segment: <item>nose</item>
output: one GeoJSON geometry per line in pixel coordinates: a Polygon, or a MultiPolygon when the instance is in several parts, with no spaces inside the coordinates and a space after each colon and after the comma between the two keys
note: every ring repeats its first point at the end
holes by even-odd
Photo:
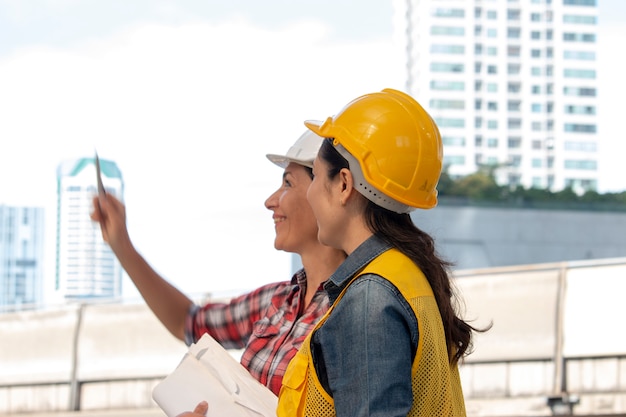
{"type": "Polygon", "coordinates": [[[265,201],[265,207],[269,210],[274,210],[278,205],[278,196],[279,190],[277,190],[271,194],[265,201]]]}

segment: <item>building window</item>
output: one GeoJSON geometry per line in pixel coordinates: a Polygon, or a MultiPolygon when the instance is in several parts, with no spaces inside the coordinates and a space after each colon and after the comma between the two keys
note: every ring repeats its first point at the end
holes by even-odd
{"type": "Polygon", "coordinates": [[[564,77],[567,78],[595,79],[596,77],[596,71],[594,70],[578,69],[566,69],[568,68],[564,69],[564,77]]]}
{"type": "Polygon", "coordinates": [[[495,65],[488,65],[487,68],[487,73],[490,74],[497,74],[497,66],[495,65]]]}
{"type": "Polygon", "coordinates": [[[541,150],[542,146],[540,145],[542,144],[541,140],[533,140],[531,144],[533,150],[541,150]]]}
{"type": "Polygon", "coordinates": [[[565,50],[564,53],[564,59],[569,60],[578,60],[595,61],[596,57],[595,52],[591,51],[575,51],[565,50]]]}
{"type": "Polygon", "coordinates": [[[521,83],[517,82],[509,82],[507,86],[507,91],[510,93],[519,93],[521,90],[521,83]]]}
{"type": "Polygon", "coordinates": [[[496,56],[497,54],[497,47],[488,47],[487,50],[487,55],[490,56],[496,56]]]}
{"type": "Polygon", "coordinates": [[[540,22],[541,20],[541,14],[539,13],[531,13],[530,18],[531,21],[536,22],[540,22]]]}
{"type": "Polygon", "coordinates": [[[508,128],[511,129],[520,129],[521,127],[521,119],[517,118],[509,118],[508,121],[508,128]]]}
{"type": "Polygon", "coordinates": [[[565,141],[564,145],[564,149],[567,151],[582,152],[586,152],[593,153],[597,152],[597,144],[594,142],[585,142],[565,141]]]}
{"type": "Polygon", "coordinates": [[[511,166],[516,167],[520,167],[521,165],[522,157],[519,155],[510,155],[509,158],[509,162],[511,166]]]}
{"type": "Polygon", "coordinates": [[[444,162],[443,160],[444,165],[465,165],[465,156],[461,155],[447,155],[449,156],[444,156],[444,162]]]}
{"type": "Polygon", "coordinates": [[[540,40],[541,38],[541,32],[539,31],[531,31],[531,39],[536,40],[540,40]]]}
{"type": "Polygon", "coordinates": [[[541,113],[544,111],[543,106],[542,104],[538,103],[532,103],[531,106],[531,112],[536,113],[541,113]]]}
{"type": "Polygon", "coordinates": [[[479,129],[482,128],[483,121],[482,117],[475,117],[475,128],[479,129]]]}
{"type": "Polygon", "coordinates": [[[590,170],[597,170],[597,161],[593,160],[565,160],[564,165],[565,169],[590,170]]]}
{"type": "Polygon", "coordinates": [[[565,5],[582,6],[590,6],[595,7],[596,5],[596,0],[563,0],[563,4],[565,5]]]}
{"type": "Polygon", "coordinates": [[[542,72],[540,67],[532,67],[531,70],[531,75],[534,76],[541,76],[542,72]]]}
{"type": "Polygon", "coordinates": [[[497,19],[497,11],[493,10],[488,10],[487,13],[487,19],[493,20],[497,19]]]}
{"type": "Polygon", "coordinates": [[[464,73],[464,65],[460,63],[450,63],[432,62],[430,65],[430,69],[432,72],[455,73],[464,73]]]}
{"type": "Polygon", "coordinates": [[[580,87],[564,87],[564,95],[570,96],[591,97],[595,97],[596,95],[596,88],[580,87]]]}
{"type": "Polygon", "coordinates": [[[494,156],[490,156],[486,158],[486,165],[490,166],[494,166],[498,165],[498,158],[494,156]]]}
{"type": "Polygon", "coordinates": [[[595,106],[573,105],[565,105],[565,113],[570,114],[592,115],[596,115],[596,110],[595,106]]]}
{"type": "Polygon", "coordinates": [[[541,50],[539,49],[531,49],[531,57],[534,58],[540,58],[541,56],[541,50]]]}
{"type": "Polygon", "coordinates": [[[534,131],[542,131],[542,122],[537,121],[533,121],[531,124],[531,130],[534,131]]]}
{"type": "Polygon", "coordinates": [[[482,85],[483,85],[482,81],[478,80],[475,80],[475,82],[474,91],[478,92],[482,91],[482,85]]]}
{"type": "Polygon", "coordinates": [[[430,99],[430,108],[435,109],[450,109],[461,110],[465,109],[465,104],[464,100],[454,100],[434,99],[430,99]]]}
{"type": "Polygon", "coordinates": [[[475,146],[478,147],[482,147],[482,145],[483,137],[480,135],[476,135],[475,138],[475,146]]]}
{"type": "Polygon", "coordinates": [[[465,91],[465,83],[461,81],[436,81],[434,80],[430,82],[430,86],[431,90],[446,91],[465,91]]]}
{"type": "Polygon", "coordinates": [[[519,39],[521,36],[521,29],[518,27],[511,27],[507,28],[507,37],[510,39],[519,39]]]}
{"type": "Polygon", "coordinates": [[[563,22],[566,23],[579,24],[583,24],[596,25],[597,23],[597,16],[577,15],[565,14],[563,17],[563,22]]]}
{"type": "Polygon", "coordinates": [[[564,131],[566,132],[583,133],[596,133],[597,129],[595,124],[581,124],[569,123],[565,123],[564,126],[564,131]]]}
{"type": "Polygon", "coordinates": [[[488,83],[487,86],[487,91],[490,92],[494,93],[498,91],[498,84],[496,83],[488,83]]]}
{"type": "Polygon", "coordinates": [[[541,86],[539,85],[532,85],[531,88],[531,93],[534,95],[541,94],[541,86]]]}
{"type": "Polygon", "coordinates": [[[482,63],[480,62],[475,62],[475,73],[480,75],[482,67],[482,63]]]}
{"type": "Polygon", "coordinates": [[[507,56],[510,57],[520,57],[521,53],[521,47],[516,45],[509,45],[507,48],[507,56]]]}
{"type": "Polygon", "coordinates": [[[442,138],[442,142],[444,146],[451,146],[464,147],[465,145],[465,138],[461,136],[443,136],[442,138]]]}
{"type": "Polygon", "coordinates": [[[465,32],[464,27],[446,26],[432,26],[430,31],[431,35],[456,36],[464,36],[465,32]]]}
{"type": "Polygon", "coordinates": [[[437,44],[432,44],[430,50],[431,53],[436,54],[465,54],[465,45],[437,44]]]}
{"type": "Polygon", "coordinates": [[[490,111],[497,111],[498,109],[498,107],[497,102],[488,102],[487,105],[487,109],[490,111]]]}
{"type": "Polygon", "coordinates": [[[464,128],[465,126],[465,121],[464,119],[454,118],[435,118],[435,121],[438,126],[444,128],[442,127],[457,128],[464,128]]]}
{"type": "Polygon", "coordinates": [[[596,43],[596,35],[591,33],[564,32],[563,35],[563,41],[568,42],[575,42],[596,43]]]}
{"type": "Polygon", "coordinates": [[[507,20],[512,21],[519,21],[521,16],[521,12],[520,9],[508,9],[507,12],[507,20]]]}
{"type": "Polygon", "coordinates": [[[496,120],[488,120],[487,124],[487,128],[491,130],[494,130],[498,128],[498,121],[496,120]]]}
{"type": "Polygon", "coordinates": [[[508,137],[507,144],[509,149],[516,149],[521,148],[521,137],[508,137]]]}
{"type": "Polygon", "coordinates": [[[490,148],[497,148],[498,146],[498,139],[496,138],[489,138],[487,141],[487,147],[490,148]]]}
{"type": "Polygon", "coordinates": [[[482,100],[480,99],[475,99],[475,107],[474,105],[475,110],[481,110],[482,106],[482,100]]]}
{"type": "Polygon", "coordinates": [[[489,28],[488,30],[487,28],[487,37],[492,38],[496,38],[497,36],[497,29],[493,28],[489,28]]]}
{"type": "Polygon", "coordinates": [[[531,163],[532,168],[541,168],[542,166],[542,160],[539,158],[532,158],[531,163]]]}
{"type": "Polygon", "coordinates": [[[432,16],[438,17],[449,18],[463,18],[465,17],[465,13],[464,9],[450,8],[435,8],[432,12],[432,16]]]}
{"type": "Polygon", "coordinates": [[[510,75],[519,75],[521,70],[521,65],[519,64],[508,64],[507,67],[507,74],[510,75]]]}
{"type": "Polygon", "coordinates": [[[519,100],[509,100],[507,103],[507,110],[510,112],[517,112],[521,111],[521,101],[519,100]]]}

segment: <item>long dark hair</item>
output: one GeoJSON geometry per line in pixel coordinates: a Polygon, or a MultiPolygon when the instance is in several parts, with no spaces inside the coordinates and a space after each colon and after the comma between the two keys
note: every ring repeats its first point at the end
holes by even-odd
{"type": "MultiPolygon", "coordinates": [[[[449,277],[448,271],[452,264],[442,259],[437,253],[433,238],[415,225],[409,214],[399,214],[381,207],[368,200],[365,209],[366,223],[373,233],[390,244],[412,260],[421,270],[426,277],[433,291],[443,323],[448,353],[451,363],[455,363],[472,351],[472,331],[482,332],[488,329],[476,329],[457,316],[459,298],[449,277]]],[[[319,156],[329,164],[328,176],[331,180],[344,168],[349,169],[348,161],[337,151],[330,140],[325,140],[320,149],[319,156]]]]}

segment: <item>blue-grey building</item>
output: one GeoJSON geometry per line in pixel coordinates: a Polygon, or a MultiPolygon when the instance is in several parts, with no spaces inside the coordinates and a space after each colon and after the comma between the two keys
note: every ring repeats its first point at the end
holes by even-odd
{"type": "Polygon", "coordinates": [[[44,209],[37,207],[16,207],[0,205],[0,311],[20,310],[23,306],[41,304],[43,295],[43,269],[44,209]]]}

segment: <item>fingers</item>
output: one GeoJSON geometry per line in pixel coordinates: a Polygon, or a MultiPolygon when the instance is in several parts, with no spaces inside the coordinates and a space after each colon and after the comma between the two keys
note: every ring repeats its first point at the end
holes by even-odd
{"type": "Polygon", "coordinates": [[[93,210],[90,215],[91,220],[96,222],[100,222],[102,220],[103,216],[101,210],[98,196],[94,196],[92,200],[93,210]]]}
{"type": "Polygon", "coordinates": [[[193,412],[196,414],[202,415],[205,416],[208,410],[208,404],[206,401],[202,401],[196,406],[193,412]]]}

